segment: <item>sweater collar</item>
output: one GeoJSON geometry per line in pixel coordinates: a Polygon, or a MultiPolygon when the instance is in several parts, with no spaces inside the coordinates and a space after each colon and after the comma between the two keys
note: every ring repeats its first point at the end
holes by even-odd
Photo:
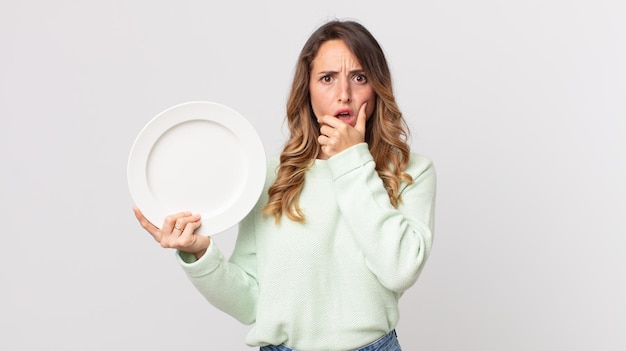
{"type": "Polygon", "coordinates": [[[307,171],[307,177],[321,179],[332,179],[332,174],[329,167],[328,160],[315,159],[311,167],[307,171]]]}

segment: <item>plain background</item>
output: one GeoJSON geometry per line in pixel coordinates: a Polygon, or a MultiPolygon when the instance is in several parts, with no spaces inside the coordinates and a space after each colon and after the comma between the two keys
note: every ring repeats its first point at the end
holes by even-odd
{"type": "MultiPolygon", "coordinates": [[[[626,4],[621,0],[435,1],[245,1],[25,1],[0,3],[0,202],[1,206],[0,305],[0,350],[249,350],[243,340],[248,328],[207,304],[186,279],[171,250],[163,250],[136,224],[126,180],[126,160],[135,137],[147,122],[165,108],[190,100],[209,100],[229,105],[247,117],[259,132],[269,155],[279,151],[285,138],[284,106],[298,52],[312,31],[329,18],[355,19],[366,25],[383,45],[392,69],[398,102],[411,127],[413,150],[434,159],[439,179],[435,246],[419,282],[402,299],[399,337],[405,350],[626,350],[626,200],[626,4]]],[[[227,254],[236,234],[231,230],[214,237],[227,254]]]]}

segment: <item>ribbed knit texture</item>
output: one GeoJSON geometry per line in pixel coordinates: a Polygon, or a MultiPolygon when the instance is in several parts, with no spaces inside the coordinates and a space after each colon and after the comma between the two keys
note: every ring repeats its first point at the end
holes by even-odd
{"type": "MultiPolygon", "coordinates": [[[[265,190],[254,210],[240,223],[236,246],[230,259],[226,260],[213,242],[204,256],[195,261],[192,255],[178,252],[179,261],[191,281],[210,303],[246,324],[255,323],[245,339],[249,346],[275,345],[284,344],[300,351],[326,351],[355,349],[373,341],[395,328],[399,318],[398,301],[403,292],[414,284],[428,257],[433,239],[436,180],[435,170],[430,160],[413,153],[406,171],[415,179],[412,185],[402,184],[402,204],[396,209],[391,205],[366,144],[360,143],[327,160],[316,160],[314,166],[306,174],[305,185],[300,196],[300,206],[306,216],[306,223],[293,222],[284,217],[277,226],[273,217],[264,217],[261,212],[268,198],[265,190]]],[[[277,160],[269,162],[266,189],[274,180],[277,160]]]]}

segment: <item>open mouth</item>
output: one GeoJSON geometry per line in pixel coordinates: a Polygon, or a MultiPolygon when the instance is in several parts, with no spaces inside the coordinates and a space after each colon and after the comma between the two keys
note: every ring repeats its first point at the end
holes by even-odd
{"type": "Polygon", "coordinates": [[[352,125],[353,125],[354,119],[350,111],[350,110],[345,109],[347,110],[342,110],[338,111],[335,115],[335,117],[347,124],[352,125]]]}
{"type": "Polygon", "coordinates": [[[336,112],[335,117],[345,122],[348,122],[352,117],[351,111],[348,109],[344,109],[336,112]]]}

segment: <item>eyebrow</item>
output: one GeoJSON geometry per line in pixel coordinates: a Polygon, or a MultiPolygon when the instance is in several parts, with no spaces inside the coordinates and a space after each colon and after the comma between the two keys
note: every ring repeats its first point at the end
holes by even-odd
{"type": "MultiPolygon", "coordinates": [[[[315,73],[318,75],[335,75],[339,73],[338,71],[328,70],[324,71],[322,71],[315,73]]],[[[350,75],[357,74],[363,74],[366,72],[362,69],[355,69],[357,70],[352,70],[348,72],[350,75]]]]}

